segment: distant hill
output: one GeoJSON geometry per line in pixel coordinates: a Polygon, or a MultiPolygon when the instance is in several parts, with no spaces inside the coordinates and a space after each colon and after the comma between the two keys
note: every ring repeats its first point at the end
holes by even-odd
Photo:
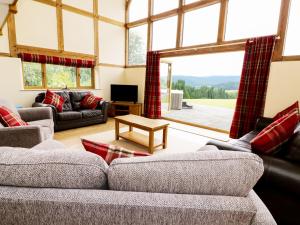
{"type": "Polygon", "coordinates": [[[188,76],[177,75],[173,75],[172,78],[172,82],[176,83],[179,80],[184,80],[186,85],[193,86],[193,87],[210,86],[221,88],[228,90],[237,90],[239,85],[240,80],[240,76],[208,76],[204,77],[188,76]]]}

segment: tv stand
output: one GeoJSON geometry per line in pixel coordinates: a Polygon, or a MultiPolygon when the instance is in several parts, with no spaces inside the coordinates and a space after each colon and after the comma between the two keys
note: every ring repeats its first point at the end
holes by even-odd
{"type": "Polygon", "coordinates": [[[110,106],[108,114],[111,118],[112,117],[123,115],[132,114],[140,116],[142,115],[142,103],[124,102],[110,102],[110,106]]]}

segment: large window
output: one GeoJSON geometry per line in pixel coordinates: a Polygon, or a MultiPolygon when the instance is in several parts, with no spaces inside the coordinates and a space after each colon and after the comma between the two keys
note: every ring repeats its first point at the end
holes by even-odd
{"type": "Polygon", "coordinates": [[[152,49],[155,50],[167,49],[176,47],[176,43],[177,25],[177,16],[176,16],[160,20],[153,23],[153,43],[152,49]]]}
{"type": "Polygon", "coordinates": [[[230,0],[229,2],[227,20],[226,32],[225,39],[228,40],[242,39],[251,37],[255,37],[268,35],[277,34],[278,21],[280,12],[281,0],[230,0]]]}
{"type": "Polygon", "coordinates": [[[42,89],[49,88],[53,89],[68,88],[94,88],[93,73],[92,68],[80,68],[63,66],[59,65],[45,64],[35,63],[23,62],[23,66],[24,86],[25,89],[42,89]]]}
{"type": "Polygon", "coordinates": [[[211,6],[185,13],[184,18],[183,42],[183,46],[187,46],[203,44],[212,43],[217,41],[218,31],[219,14],[220,10],[220,4],[216,4],[211,6]],[[195,21],[197,21],[197,25],[195,25],[195,21]]]}
{"type": "Polygon", "coordinates": [[[154,0],[154,14],[162,13],[163,12],[177,8],[178,8],[179,2],[178,0],[154,0]]]}
{"type": "Polygon", "coordinates": [[[129,9],[129,20],[130,22],[145,18],[149,17],[148,16],[148,0],[131,0],[130,6],[129,9]]]}
{"type": "Polygon", "coordinates": [[[147,25],[148,24],[136,27],[129,29],[129,42],[128,51],[129,49],[128,56],[128,64],[131,65],[141,65],[146,63],[147,40],[147,25]]]}
{"type": "Polygon", "coordinates": [[[284,55],[300,55],[300,43],[299,45],[300,37],[299,27],[300,25],[300,1],[298,0],[292,0],[291,2],[291,6],[289,20],[287,34],[285,45],[285,48],[284,55]]]}

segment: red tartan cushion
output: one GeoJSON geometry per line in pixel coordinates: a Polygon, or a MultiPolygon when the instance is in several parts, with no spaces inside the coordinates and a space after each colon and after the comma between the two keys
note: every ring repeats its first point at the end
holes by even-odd
{"type": "Polygon", "coordinates": [[[126,149],[125,148],[113,145],[96,142],[91,141],[84,139],[82,139],[82,143],[85,149],[90,152],[94,153],[100,156],[101,157],[109,164],[116,158],[120,158],[138,156],[150,156],[151,154],[143,152],[137,152],[126,149]]]}
{"type": "Polygon", "coordinates": [[[55,106],[57,108],[58,112],[62,112],[63,110],[64,98],[55,93],[50,91],[51,90],[47,90],[45,97],[45,99],[43,101],[44,104],[49,104],[55,106]]]}
{"type": "Polygon", "coordinates": [[[0,118],[4,125],[8,127],[23,126],[27,126],[28,124],[24,121],[17,115],[14,113],[9,109],[4,106],[1,106],[0,109],[0,118]]]}
{"type": "Polygon", "coordinates": [[[298,114],[296,111],[290,114],[286,114],[282,117],[272,123],[260,132],[255,138],[251,140],[251,146],[253,150],[266,154],[270,154],[271,153],[279,146],[288,140],[293,134],[296,127],[298,123],[298,114]]]}
{"type": "Polygon", "coordinates": [[[101,100],[103,98],[95,96],[92,94],[88,94],[82,99],[81,103],[81,107],[83,108],[90,109],[96,109],[96,108],[98,104],[101,100]]]}
{"type": "Polygon", "coordinates": [[[297,100],[296,102],[282,111],[276,114],[273,118],[274,121],[278,119],[286,114],[291,113],[295,111],[299,114],[299,104],[297,100]]]}

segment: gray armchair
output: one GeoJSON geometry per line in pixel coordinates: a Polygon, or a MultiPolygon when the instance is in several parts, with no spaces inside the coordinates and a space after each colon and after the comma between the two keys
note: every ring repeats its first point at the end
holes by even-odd
{"type": "Polygon", "coordinates": [[[54,126],[52,117],[52,113],[51,108],[47,107],[40,107],[36,108],[24,108],[17,110],[22,119],[28,123],[29,123],[29,126],[17,127],[6,127],[0,126],[0,146],[21,147],[26,148],[30,148],[40,143],[45,140],[53,137],[54,126]]]}

